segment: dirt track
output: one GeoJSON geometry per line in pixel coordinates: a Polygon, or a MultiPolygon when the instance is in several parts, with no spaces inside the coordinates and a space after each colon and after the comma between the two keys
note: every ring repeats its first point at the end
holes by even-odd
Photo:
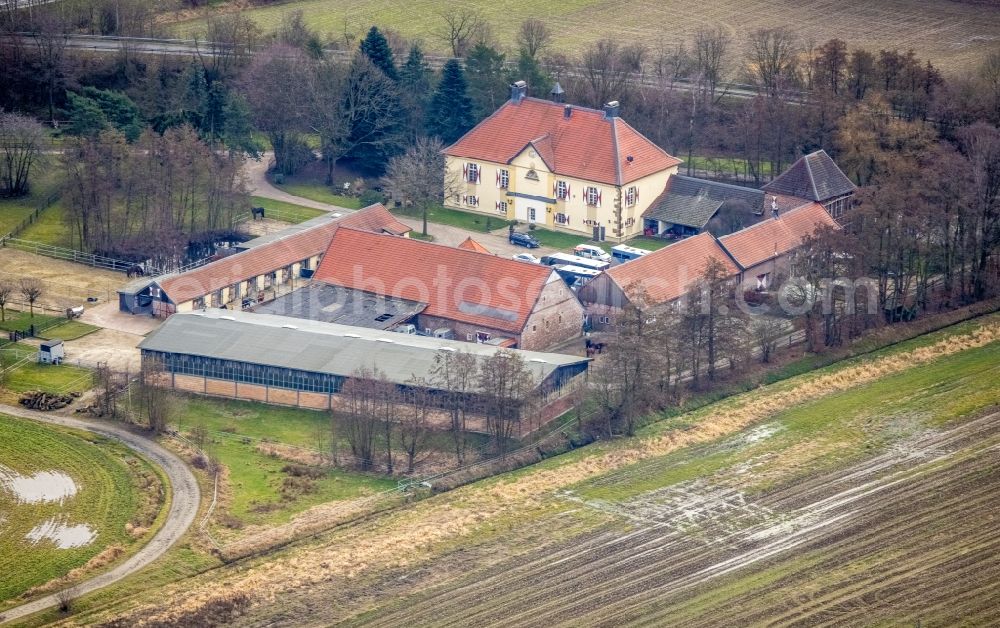
{"type": "MultiPolygon", "coordinates": [[[[94,432],[121,442],[144,456],[163,470],[170,482],[169,487],[171,498],[168,514],[161,528],[148,543],[125,561],[110,570],[69,588],[73,597],[77,597],[112,584],[146,567],[161,556],[184,535],[194,520],[200,504],[200,490],[196,479],[186,464],[175,455],[151,440],[112,424],[89,421],[25,410],[14,406],[0,405],[0,412],[11,415],[51,424],[94,432]]],[[[0,623],[27,616],[58,604],[57,593],[0,613],[0,623]]]]}
{"type": "Polygon", "coordinates": [[[619,507],[600,502],[579,501],[581,507],[595,509],[611,518],[600,532],[562,544],[552,545],[447,582],[428,594],[405,600],[393,611],[365,617],[364,625],[513,625],[524,626],[653,624],[664,625],[717,625],[724,616],[726,625],[745,625],[764,621],[777,624],[868,623],[881,619],[914,623],[924,612],[955,619],[988,616],[1000,601],[1000,594],[990,585],[1000,579],[1000,524],[993,510],[1000,485],[1000,412],[941,432],[930,432],[841,472],[820,476],[755,501],[733,490],[720,491],[695,482],[642,496],[619,507]],[[702,597],[710,583],[716,595],[702,597]]]}

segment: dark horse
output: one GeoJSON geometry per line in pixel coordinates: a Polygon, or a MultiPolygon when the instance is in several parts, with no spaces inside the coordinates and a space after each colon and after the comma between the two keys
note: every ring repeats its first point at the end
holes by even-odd
{"type": "Polygon", "coordinates": [[[252,219],[254,220],[263,219],[265,216],[265,207],[251,207],[252,219]]]}
{"type": "Polygon", "coordinates": [[[145,275],[144,269],[139,265],[133,265],[127,269],[126,274],[129,279],[136,277],[141,277],[145,275]]]}

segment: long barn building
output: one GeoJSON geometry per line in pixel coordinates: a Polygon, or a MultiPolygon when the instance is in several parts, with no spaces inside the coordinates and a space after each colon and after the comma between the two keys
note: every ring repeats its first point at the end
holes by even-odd
{"type": "MultiPolygon", "coordinates": [[[[483,360],[495,354],[498,347],[271,315],[213,310],[174,315],[139,344],[144,363],[152,362],[163,369],[163,385],[188,392],[323,410],[335,408],[345,382],[363,368],[378,367],[388,381],[402,387],[410,386],[415,378],[424,378],[431,393],[452,392],[433,375],[438,357],[445,353],[461,351],[483,360]]],[[[536,395],[542,400],[542,414],[548,414],[572,382],[586,374],[589,358],[560,354],[513,350],[522,356],[534,379],[536,395]]],[[[469,392],[471,406],[477,393],[469,392]]]]}
{"type": "Polygon", "coordinates": [[[336,231],[343,226],[373,233],[384,233],[408,237],[409,227],[399,221],[381,204],[375,204],[341,218],[335,215],[324,215],[299,225],[294,225],[276,234],[261,237],[241,245],[240,252],[186,272],[133,281],[119,291],[119,309],[125,312],[165,317],[176,313],[216,307],[239,309],[271,300],[294,289],[296,278],[309,275],[317,269],[336,231]]]}

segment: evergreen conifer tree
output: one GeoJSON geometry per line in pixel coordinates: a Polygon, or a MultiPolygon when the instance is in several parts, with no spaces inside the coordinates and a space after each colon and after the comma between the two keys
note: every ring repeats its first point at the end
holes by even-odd
{"type": "Polygon", "coordinates": [[[419,135],[423,126],[431,93],[431,71],[424,61],[423,53],[418,45],[412,45],[407,59],[400,69],[400,96],[407,119],[405,126],[406,132],[412,139],[419,135]]]}
{"type": "Polygon", "coordinates": [[[375,66],[382,70],[388,77],[394,81],[399,81],[399,75],[395,65],[392,51],[388,44],[387,40],[377,27],[372,26],[366,37],[361,41],[360,48],[361,52],[371,60],[375,66]]]}
{"type": "Polygon", "coordinates": [[[467,96],[467,88],[463,70],[457,60],[451,59],[443,67],[441,80],[433,95],[428,111],[427,128],[429,134],[439,137],[446,145],[454,142],[474,125],[472,100],[467,96]]]}

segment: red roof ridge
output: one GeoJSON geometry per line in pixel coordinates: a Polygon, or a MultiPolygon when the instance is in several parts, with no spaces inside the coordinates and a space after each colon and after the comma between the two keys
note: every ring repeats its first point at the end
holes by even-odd
{"type": "Polygon", "coordinates": [[[564,115],[566,105],[529,97],[517,103],[508,101],[442,152],[448,156],[498,163],[509,163],[530,145],[536,146],[543,162],[556,174],[612,185],[621,185],[672,168],[682,161],[670,155],[617,116],[608,117],[602,110],[573,106],[569,118],[564,115]],[[634,162],[627,162],[628,156],[634,156],[634,162]]]}
{"type": "Polygon", "coordinates": [[[723,237],[719,239],[720,245],[744,268],[749,268],[801,246],[802,240],[813,233],[818,226],[825,225],[835,229],[841,228],[820,203],[809,201],[802,205],[723,237]],[[808,224],[800,222],[808,219],[808,224]]]}
{"type": "Polygon", "coordinates": [[[700,278],[709,259],[714,258],[724,265],[731,276],[738,274],[741,270],[728,253],[710,233],[704,232],[665,247],[632,261],[612,267],[605,272],[614,283],[624,292],[634,283],[639,283],[646,289],[650,299],[657,303],[668,302],[680,297],[700,278]]]}
{"type": "Polygon", "coordinates": [[[535,303],[554,272],[550,267],[529,264],[464,248],[400,237],[390,245],[374,238],[389,235],[342,227],[334,234],[327,251],[314,275],[315,280],[341,286],[378,292],[427,304],[424,314],[515,333],[522,331],[535,303]]]}

